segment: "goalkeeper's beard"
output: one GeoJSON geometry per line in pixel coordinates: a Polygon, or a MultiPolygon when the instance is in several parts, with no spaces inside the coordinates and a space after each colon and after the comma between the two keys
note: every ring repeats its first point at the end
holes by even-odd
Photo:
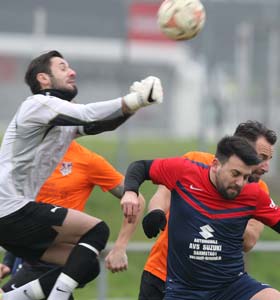
{"type": "Polygon", "coordinates": [[[78,93],[78,89],[76,85],[73,85],[72,88],[70,88],[62,87],[56,79],[52,76],[51,77],[51,89],[54,90],[60,91],[64,96],[65,94],[65,98],[62,98],[70,101],[76,97],[78,93]]]}
{"type": "Polygon", "coordinates": [[[76,86],[73,86],[73,89],[58,89],[65,95],[66,95],[67,98],[65,99],[71,99],[71,100],[75,98],[77,96],[78,92],[78,90],[76,86]]]}
{"type": "Polygon", "coordinates": [[[71,101],[75,98],[78,93],[78,90],[76,86],[73,86],[73,89],[61,88],[57,87],[56,89],[54,86],[53,90],[56,90],[60,92],[61,94],[61,98],[65,100],[71,101]]]}

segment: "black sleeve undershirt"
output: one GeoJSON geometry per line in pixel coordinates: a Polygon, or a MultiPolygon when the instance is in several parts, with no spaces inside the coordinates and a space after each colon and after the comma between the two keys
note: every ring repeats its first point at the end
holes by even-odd
{"type": "Polygon", "coordinates": [[[49,122],[49,125],[58,126],[66,126],[83,125],[84,127],[84,132],[88,135],[94,135],[107,131],[112,131],[114,130],[124,123],[129,118],[130,118],[132,114],[127,114],[123,116],[114,117],[110,116],[110,118],[105,119],[97,121],[88,122],[80,120],[79,119],[64,115],[60,114],[53,119],[49,122]]]}
{"type": "Polygon", "coordinates": [[[127,116],[123,116],[110,120],[95,121],[90,124],[86,125],[84,125],[84,132],[88,135],[95,135],[104,132],[108,131],[112,131],[114,130],[124,123],[131,115],[125,115],[127,116]]]}
{"type": "Polygon", "coordinates": [[[139,194],[139,188],[144,181],[146,180],[150,180],[149,172],[151,165],[153,161],[151,160],[140,160],[134,162],[130,164],[126,172],[124,184],[124,191],[133,191],[139,194]]]}
{"type": "Polygon", "coordinates": [[[272,229],[279,233],[280,233],[280,220],[277,224],[272,227],[272,229]]]}

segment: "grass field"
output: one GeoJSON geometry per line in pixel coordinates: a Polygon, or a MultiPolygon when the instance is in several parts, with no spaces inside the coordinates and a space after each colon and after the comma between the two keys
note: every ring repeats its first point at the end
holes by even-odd
{"type": "MultiPolygon", "coordinates": [[[[113,165],[117,166],[120,170],[124,171],[129,162],[139,159],[151,159],[156,157],[177,156],[191,150],[198,149],[199,142],[195,141],[188,141],[183,140],[179,141],[162,139],[148,139],[136,140],[130,139],[129,143],[119,142],[115,139],[102,139],[95,137],[88,137],[77,140],[82,144],[106,157],[113,165]]],[[[126,272],[114,274],[107,272],[108,286],[106,299],[120,299],[124,300],[137,299],[138,290],[142,269],[148,254],[149,253],[128,253],[129,261],[129,268],[126,272]]],[[[119,201],[108,193],[102,193],[100,189],[96,188],[93,192],[86,207],[86,211],[106,221],[109,225],[111,229],[110,241],[112,242],[116,239],[122,220],[122,213],[119,205],[119,201]]],[[[279,266],[280,262],[278,253],[258,253],[249,253],[246,259],[249,273],[257,279],[271,284],[280,290],[279,273],[279,266]]],[[[75,294],[75,300],[92,300],[97,299],[98,279],[83,289],[76,289],[75,294]]],[[[151,197],[156,188],[151,183],[147,182],[142,186],[141,191],[147,200],[151,197]]],[[[138,241],[153,242],[145,238],[140,225],[132,240],[138,241]]],[[[262,239],[278,239],[278,235],[268,228],[263,232],[262,239]]],[[[208,149],[214,151],[213,146],[209,145],[208,149]]]]}

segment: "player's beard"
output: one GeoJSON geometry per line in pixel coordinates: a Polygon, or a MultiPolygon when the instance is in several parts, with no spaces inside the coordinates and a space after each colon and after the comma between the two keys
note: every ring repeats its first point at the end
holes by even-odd
{"type": "Polygon", "coordinates": [[[257,183],[265,173],[266,172],[254,172],[249,176],[248,181],[249,182],[255,182],[257,183]]]}
{"type": "Polygon", "coordinates": [[[70,100],[74,99],[78,93],[78,89],[76,85],[73,85],[72,88],[68,88],[61,86],[57,80],[52,76],[51,77],[51,81],[52,89],[57,90],[61,92],[65,95],[65,99],[70,100]]]}
{"type": "Polygon", "coordinates": [[[74,86],[73,89],[61,88],[56,88],[59,90],[65,95],[65,99],[71,100],[75,98],[78,93],[78,90],[76,86],[74,86]]]}
{"type": "Polygon", "coordinates": [[[216,188],[220,195],[224,198],[230,200],[235,199],[240,193],[242,189],[240,186],[235,185],[231,185],[227,187],[224,186],[223,182],[219,181],[219,179],[217,179],[216,182],[216,188]],[[230,190],[232,191],[229,191],[230,190]]]}

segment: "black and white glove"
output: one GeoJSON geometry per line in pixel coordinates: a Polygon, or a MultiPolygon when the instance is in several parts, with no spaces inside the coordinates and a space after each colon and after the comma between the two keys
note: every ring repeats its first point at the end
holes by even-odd
{"type": "Polygon", "coordinates": [[[135,111],[142,107],[147,106],[153,104],[157,104],[162,103],[163,99],[163,92],[161,82],[159,78],[152,76],[150,76],[142,80],[134,82],[130,88],[130,94],[126,95],[124,98],[124,100],[129,109],[134,112],[135,111]]]}
{"type": "Polygon", "coordinates": [[[165,214],[163,210],[159,209],[155,209],[150,212],[143,218],[142,225],[145,235],[149,238],[155,237],[159,234],[160,230],[164,230],[165,227],[167,222],[165,214]]]}

